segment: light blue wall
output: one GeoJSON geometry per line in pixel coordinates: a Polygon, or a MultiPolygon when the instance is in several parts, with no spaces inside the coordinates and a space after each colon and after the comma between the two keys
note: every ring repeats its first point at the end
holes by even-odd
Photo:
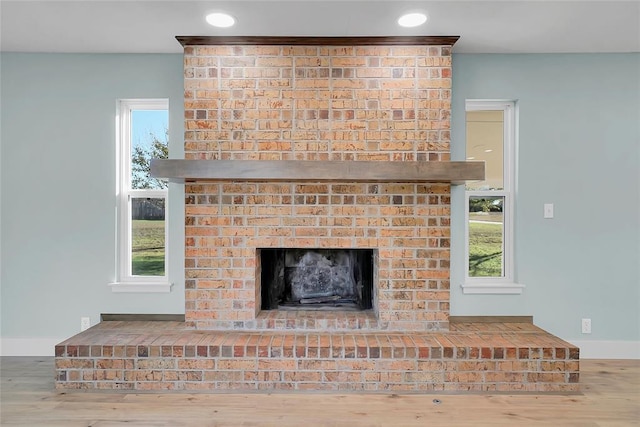
{"type": "Polygon", "coordinates": [[[533,315],[536,324],[566,339],[640,341],[640,54],[473,55],[461,54],[453,57],[452,158],[464,160],[464,99],[514,99],[519,105],[519,139],[517,205],[515,216],[517,280],[527,286],[520,296],[462,295],[460,287],[464,270],[464,235],[463,188],[455,188],[453,198],[451,310],[453,315],[533,315]],[[543,219],[543,203],[555,203],[555,219],[543,219]],[[580,318],[591,318],[593,334],[581,335],[580,318]]]}
{"type": "MultiPolygon", "coordinates": [[[[521,296],[470,296],[461,294],[463,210],[454,209],[451,309],[455,315],[534,315],[537,324],[567,339],[639,340],[640,236],[639,55],[460,55],[454,55],[453,112],[453,152],[456,159],[464,159],[464,98],[498,98],[518,100],[520,109],[520,138],[517,225],[517,275],[527,287],[521,296]],[[593,318],[593,335],[580,336],[581,317],[593,318]],[[552,220],[542,220],[542,204],[554,202],[556,217],[552,220]]],[[[118,98],[168,97],[170,101],[170,134],[172,158],[182,156],[183,124],[182,55],[105,55],[1,54],[1,76],[1,283],[2,337],[66,337],[78,332],[80,316],[90,316],[95,324],[100,313],[184,313],[182,189],[178,186],[171,188],[172,289],[170,294],[113,294],[106,284],[114,279],[115,105],[118,98]]],[[[459,188],[455,190],[454,199],[462,200],[459,188]]]]}
{"type": "Polygon", "coordinates": [[[99,321],[99,313],[184,313],[183,245],[184,237],[183,191],[180,187],[170,189],[170,236],[173,251],[169,266],[173,289],[170,294],[114,294],[106,284],[115,279],[115,124],[116,100],[120,98],[170,98],[170,149],[172,157],[183,157],[183,84],[182,55],[2,54],[1,59],[1,246],[1,309],[3,338],[68,337],[78,332],[80,317],[90,316],[93,324],[99,321]]]}

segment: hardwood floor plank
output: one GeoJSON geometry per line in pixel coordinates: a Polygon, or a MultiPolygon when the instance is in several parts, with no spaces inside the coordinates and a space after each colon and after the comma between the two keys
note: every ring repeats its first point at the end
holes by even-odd
{"type": "Polygon", "coordinates": [[[581,394],[421,394],[253,393],[241,394],[145,393],[85,391],[60,392],[54,389],[53,358],[1,358],[0,424],[10,426],[120,427],[125,426],[157,427],[226,426],[276,426],[280,427],[317,426],[325,427],[430,426],[595,426],[640,426],[640,360],[623,361],[581,360],[581,394]]]}

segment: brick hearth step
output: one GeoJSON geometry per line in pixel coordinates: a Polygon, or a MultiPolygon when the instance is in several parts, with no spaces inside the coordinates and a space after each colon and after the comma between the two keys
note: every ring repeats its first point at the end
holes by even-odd
{"type": "Polygon", "coordinates": [[[578,391],[579,349],[529,323],[462,323],[454,325],[450,332],[424,333],[364,332],[224,331],[206,331],[190,329],[183,323],[170,321],[140,322],[105,321],[61,343],[56,346],[56,387],[60,389],[193,390],[298,390],[427,392],[432,391],[545,391],[557,392],[578,391]]]}

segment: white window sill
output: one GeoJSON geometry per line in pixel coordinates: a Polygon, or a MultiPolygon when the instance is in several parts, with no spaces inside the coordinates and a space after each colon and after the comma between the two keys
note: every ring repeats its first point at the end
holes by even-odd
{"type": "Polygon", "coordinates": [[[526,285],[515,283],[504,283],[489,282],[485,283],[466,283],[461,285],[464,294],[521,294],[526,285]]]}
{"type": "Polygon", "coordinates": [[[109,284],[113,293],[169,293],[173,284],[168,282],[114,282],[109,284]]]}

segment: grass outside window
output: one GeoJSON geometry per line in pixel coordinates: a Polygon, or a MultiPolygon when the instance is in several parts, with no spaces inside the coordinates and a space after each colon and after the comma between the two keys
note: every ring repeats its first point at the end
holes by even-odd
{"type": "Polygon", "coordinates": [[[470,277],[501,277],[504,275],[503,268],[503,230],[502,213],[480,214],[470,214],[469,229],[469,271],[468,273],[470,277]]]}
{"type": "Polygon", "coordinates": [[[165,276],[165,220],[132,220],[132,275],[137,276],[165,276]]]}

